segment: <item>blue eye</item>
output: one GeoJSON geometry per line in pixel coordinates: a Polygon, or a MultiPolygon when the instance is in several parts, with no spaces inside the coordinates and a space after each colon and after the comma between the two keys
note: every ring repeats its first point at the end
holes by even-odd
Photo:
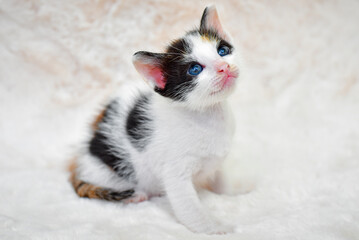
{"type": "Polygon", "coordinates": [[[195,76],[201,73],[203,69],[204,68],[200,65],[198,64],[194,64],[190,66],[188,70],[188,73],[191,75],[195,76]]]}
{"type": "Polygon", "coordinates": [[[230,52],[230,51],[229,47],[225,46],[220,46],[218,49],[218,54],[221,56],[225,56],[229,54],[230,52]]]}

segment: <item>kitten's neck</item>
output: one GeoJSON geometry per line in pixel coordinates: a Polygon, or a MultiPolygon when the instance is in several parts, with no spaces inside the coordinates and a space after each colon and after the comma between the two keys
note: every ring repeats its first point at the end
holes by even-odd
{"type": "Polygon", "coordinates": [[[164,97],[158,94],[154,94],[154,98],[155,104],[162,105],[160,106],[164,109],[168,108],[172,109],[176,109],[179,111],[184,112],[197,113],[195,114],[208,113],[220,112],[225,108],[227,108],[227,101],[225,100],[222,101],[211,105],[205,106],[200,107],[191,105],[186,102],[173,101],[172,99],[164,97]]]}

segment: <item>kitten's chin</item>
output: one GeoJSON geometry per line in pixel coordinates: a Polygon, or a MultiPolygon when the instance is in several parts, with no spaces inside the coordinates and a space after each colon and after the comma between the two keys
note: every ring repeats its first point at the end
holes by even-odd
{"type": "Polygon", "coordinates": [[[223,84],[221,84],[220,88],[215,90],[210,93],[210,96],[214,96],[213,97],[217,96],[222,95],[226,97],[233,92],[234,89],[236,84],[237,76],[229,76],[224,82],[223,80],[223,84]]]}
{"type": "Polygon", "coordinates": [[[234,92],[238,76],[230,76],[224,81],[222,81],[216,85],[212,87],[212,90],[209,90],[207,93],[194,91],[189,94],[184,101],[180,103],[193,110],[205,110],[222,102],[226,100],[230,95],[230,94],[234,92]]]}
{"type": "Polygon", "coordinates": [[[205,109],[212,106],[216,105],[224,101],[234,92],[236,83],[236,79],[234,78],[235,79],[231,79],[230,83],[228,84],[224,87],[218,90],[211,92],[208,96],[207,94],[207,98],[201,100],[199,105],[200,108],[205,109]]]}

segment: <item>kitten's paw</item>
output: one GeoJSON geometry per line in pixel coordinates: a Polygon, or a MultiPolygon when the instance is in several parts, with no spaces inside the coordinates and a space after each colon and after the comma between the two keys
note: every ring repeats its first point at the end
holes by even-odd
{"type": "Polygon", "coordinates": [[[148,200],[148,195],[146,193],[142,192],[135,192],[133,196],[122,201],[127,204],[130,203],[138,203],[148,200]]]}

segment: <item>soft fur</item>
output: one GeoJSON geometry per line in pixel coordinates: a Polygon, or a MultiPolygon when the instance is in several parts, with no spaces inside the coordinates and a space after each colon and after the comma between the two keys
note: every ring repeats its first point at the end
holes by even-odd
{"type": "Polygon", "coordinates": [[[137,52],[133,58],[134,65],[152,89],[137,88],[132,91],[126,87],[108,104],[95,123],[95,132],[81,154],[77,155],[77,165],[73,170],[71,181],[78,196],[116,201],[121,200],[128,203],[144,201],[153,196],[166,195],[178,220],[194,232],[215,233],[226,233],[233,230],[216,220],[202,207],[195,189],[206,188],[217,193],[224,193],[221,172],[222,162],[229,153],[234,130],[232,117],[225,100],[233,92],[238,75],[238,68],[235,64],[235,51],[227,34],[222,29],[216,9],[212,6],[204,10],[199,29],[188,32],[183,38],[173,41],[164,53],[137,52]],[[196,64],[203,66],[203,71],[196,75],[190,74],[189,69],[196,64]],[[219,49],[225,47],[228,51],[227,55],[219,56],[219,49]]]}

